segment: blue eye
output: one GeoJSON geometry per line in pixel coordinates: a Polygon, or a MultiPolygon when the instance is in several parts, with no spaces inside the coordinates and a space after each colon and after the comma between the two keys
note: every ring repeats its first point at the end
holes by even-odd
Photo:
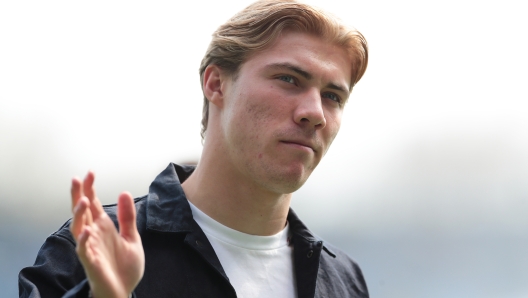
{"type": "Polygon", "coordinates": [[[292,84],[295,84],[295,81],[293,77],[288,75],[282,75],[278,77],[278,79],[292,84]]]}
{"type": "Polygon", "coordinates": [[[328,93],[323,93],[322,96],[328,98],[333,101],[338,102],[336,103],[340,103],[342,102],[340,97],[334,93],[330,93],[326,92],[328,93]]]}

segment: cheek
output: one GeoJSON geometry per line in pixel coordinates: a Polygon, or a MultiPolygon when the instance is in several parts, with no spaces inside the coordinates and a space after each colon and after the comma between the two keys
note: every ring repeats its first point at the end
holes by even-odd
{"type": "Polygon", "coordinates": [[[258,124],[259,126],[268,124],[270,120],[270,116],[272,115],[271,107],[261,102],[248,101],[245,106],[244,111],[245,117],[249,118],[249,124],[258,124]]]}
{"type": "Polygon", "coordinates": [[[246,100],[242,103],[244,107],[242,110],[246,119],[250,125],[257,126],[261,131],[265,131],[274,128],[270,126],[275,120],[280,118],[280,114],[286,111],[285,102],[274,88],[273,86],[253,90],[250,94],[241,94],[242,98],[246,100]]]}
{"type": "Polygon", "coordinates": [[[255,146],[264,140],[264,134],[272,130],[272,122],[275,116],[273,106],[269,104],[266,97],[260,94],[250,93],[252,94],[242,93],[239,96],[239,100],[233,108],[233,112],[229,118],[229,126],[236,139],[235,142],[240,146],[248,147],[255,146]]]}
{"type": "Polygon", "coordinates": [[[326,149],[327,151],[333,141],[337,135],[339,131],[341,123],[341,116],[342,112],[337,115],[332,115],[332,117],[328,117],[327,120],[327,125],[325,128],[325,138],[327,142],[327,147],[326,149]]]}

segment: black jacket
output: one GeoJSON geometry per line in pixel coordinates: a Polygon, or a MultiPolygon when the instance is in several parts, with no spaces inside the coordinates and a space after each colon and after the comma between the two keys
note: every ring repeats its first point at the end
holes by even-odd
{"type": "MultiPolygon", "coordinates": [[[[148,195],[134,200],[137,211],[137,225],[142,241],[145,254],[145,271],[142,279],[134,292],[134,297],[237,297],[234,290],[206,236],[193,218],[191,210],[182,188],[181,184],[193,171],[194,167],[171,164],[152,182],[148,195]]],[[[316,238],[290,209],[288,219],[292,233],[291,242],[294,247],[294,263],[298,297],[369,297],[365,281],[358,265],[345,254],[316,238]]],[[[33,266],[25,268],[19,273],[19,297],[87,297],[89,287],[82,267],[75,253],[75,242],[69,230],[69,220],[56,232],[49,236],[41,248],[33,266]]],[[[104,208],[117,226],[116,205],[109,205],[104,208]]]]}

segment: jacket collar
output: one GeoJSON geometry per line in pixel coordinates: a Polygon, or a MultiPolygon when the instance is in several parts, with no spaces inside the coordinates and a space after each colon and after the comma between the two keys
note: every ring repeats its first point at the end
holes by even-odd
{"type": "Polygon", "coordinates": [[[289,211],[287,218],[291,230],[293,235],[299,237],[300,237],[309,242],[319,241],[318,240],[299,218],[294,211],[290,208],[289,211]]]}
{"type": "Polygon", "coordinates": [[[336,258],[336,254],[326,246],[323,245],[322,239],[314,235],[305,225],[299,218],[294,211],[290,208],[287,218],[289,225],[290,223],[290,228],[292,232],[292,237],[296,237],[301,238],[304,242],[313,244],[318,243],[322,244],[322,249],[333,258],[336,258]]]}
{"type": "MultiPolygon", "coordinates": [[[[181,185],[194,171],[195,166],[182,166],[172,163],[170,163],[165,170],[160,173],[151,184],[147,200],[147,229],[162,232],[190,232],[195,230],[196,225],[194,221],[190,207],[181,185]]],[[[287,217],[293,237],[299,237],[307,242],[314,243],[321,241],[305,225],[299,218],[291,208],[287,217]]],[[[326,252],[335,258],[335,255],[326,247],[323,247],[326,252]]]]}
{"type": "Polygon", "coordinates": [[[195,168],[194,166],[182,166],[170,163],[165,170],[160,173],[155,179],[150,186],[147,201],[147,229],[162,232],[189,232],[193,230],[194,222],[191,210],[181,185],[191,174],[195,168]]]}

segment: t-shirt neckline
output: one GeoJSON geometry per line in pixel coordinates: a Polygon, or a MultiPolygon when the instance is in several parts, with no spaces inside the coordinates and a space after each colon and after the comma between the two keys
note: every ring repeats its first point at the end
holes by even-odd
{"type": "Polygon", "coordinates": [[[277,234],[269,236],[265,236],[253,235],[241,232],[228,227],[218,222],[199,209],[189,201],[189,203],[194,219],[202,229],[207,236],[212,236],[221,241],[237,247],[253,250],[274,250],[288,245],[289,225],[287,221],[285,228],[277,234]]]}

